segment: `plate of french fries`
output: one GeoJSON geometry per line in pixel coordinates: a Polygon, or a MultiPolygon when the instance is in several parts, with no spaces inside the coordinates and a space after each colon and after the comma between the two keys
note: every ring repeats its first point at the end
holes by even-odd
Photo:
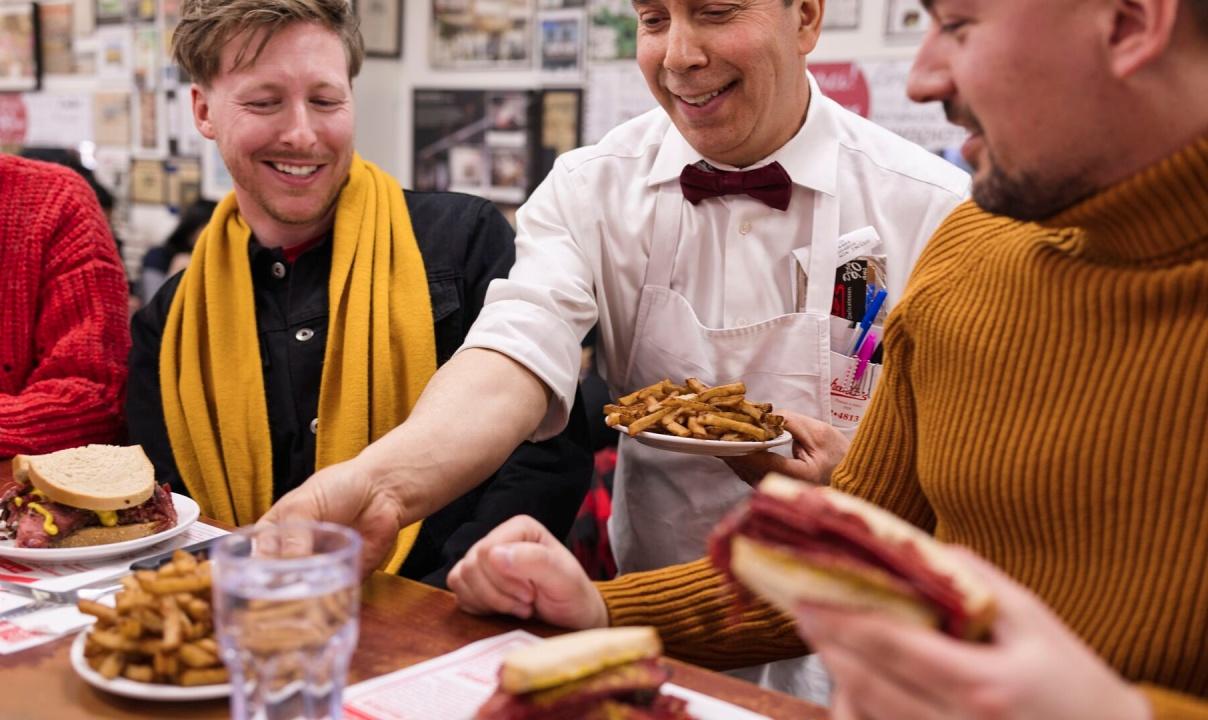
{"type": "Polygon", "coordinates": [[[792,438],[784,429],[784,417],[773,413],[771,403],[752,402],[746,398],[746,385],[740,381],[714,386],[707,385],[696,378],[687,378],[682,385],[665,379],[635,391],[604,407],[605,420],[608,425],[646,445],[664,450],[717,457],[745,455],[790,443],[792,438]]]}
{"type": "Polygon", "coordinates": [[[95,624],[75,638],[70,654],[72,666],[90,685],[118,695],[147,700],[198,700],[224,697],[230,694],[229,676],[221,661],[214,633],[210,561],[199,561],[190,554],[178,549],[171,560],[155,570],[141,570],[122,579],[122,589],[115,595],[113,607],[96,601],[80,600],[79,611],[97,618],[95,624]]]}

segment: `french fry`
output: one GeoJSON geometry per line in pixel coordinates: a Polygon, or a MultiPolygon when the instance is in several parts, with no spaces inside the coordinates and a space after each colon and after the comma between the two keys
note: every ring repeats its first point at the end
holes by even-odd
{"type": "Polygon", "coordinates": [[[139,639],[142,634],[142,627],[138,620],[132,617],[127,616],[122,618],[116,623],[118,632],[123,637],[127,639],[134,640],[139,639]]]}
{"type": "Polygon", "coordinates": [[[112,652],[118,653],[123,652],[135,652],[138,648],[136,641],[123,637],[118,633],[113,631],[99,630],[94,630],[91,634],[91,639],[98,645],[112,652]]]}
{"type": "Polygon", "coordinates": [[[727,431],[732,431],[757,440],[767,439],[765,430],[750,423],[730,419],[717,414],[707,414],[700,417],[700,422],[706,426],[720,428],[727,431]]]}
{"type": "Polygon", "coordinates": [[[745,384],[741,381],[733,383],[713,387],[698,394],[697,399],[703,402],[716,398],[735,395],[743,395],[746,391],[745,384]]]}
{"type": "Polygon", "coordinates": [[[229,678],[228,672],[225,667],[220,668],[206,669],[190,669],[182,671],[179,676],[179,684],[183,686],[192,686],[218,684],[228,682],[229,678]]]}
{"type": "Polygon", "coordinates": [[[163,648],[168,649],[174,649],[180,647],[182,632],[182,614],[173,597],[166,597],[161,599],[160,611],[164,620],[163,629],[163,648]]]}
{"type": "Polygon", "coordinates": [[[114,652],[102,658],[96,668],[97,672],[103,677],[107,679],[114,679],[121,673],[124,665],[123,657],[120,653],[114,652]]]}
{"type": "Polygon", "coordinates": [[[662,424],[670,433],[680,437],[690,437],[691,433],[687,428],[674,420],[672,420],[670,415],[663,418],[662,424]]]}
{"type": "Polygon", "coordinates": [[[176,577],[158,578],[144,583],[144,588],[149,592],[155,595],[170,595],[185,592],[191,593],[209,589],[211,585],[210,578],[197,575],[191,575],[187,577],[176,577]]]}
{"type": "Polygon", "coordinates": [[[99,621],[109,624],[115,624],[118,618],[117,611],[113,608],[94,601],[85,599],[79,601],[78,608],[82,613],[97,617],[99,621]]]}
{"type": "Polygon", "coordinates": [[[149,665],[137,665],[131,664],[126,666],[122,674],[128,679],[140,682],[152,682],[154,675],[153,668],[149,665]]]}
{"type": "Polygon", "coordinates": [[[179,575],[187,575],[196,570],[198,563],[195,557],[189,553],[179,549],[177,549],[173,554],[172,564],[179,575]]]}
{"type": "Polygon", "coordinates": [[[178,654],[180,661],[190,668],[202,668],[214,666],[218,664],[218,659],[215,653],[210,652],[195,643],[188,643],[181,646],[178,654]]]}
{"type": "Polygon", "coordinates": [[[669,408],[662,408],[630,424],[628,430],[630,436],[636,435],[654,425],[663,417],[671,413],[675,408],[667,407],[669,408]]]}

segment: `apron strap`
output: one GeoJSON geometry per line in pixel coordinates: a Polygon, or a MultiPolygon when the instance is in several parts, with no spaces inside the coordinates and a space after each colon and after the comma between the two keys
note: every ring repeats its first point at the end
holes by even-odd
{"type": "Polygon", "coordinates": [[[649,259],[646,270],[643,285],[670,288],[675,256],[679,243],[684,197],[677,181],[670,181],[660,184],[657,191],[649,259]]]}
{"type": "Polygon", "coordinates": [[[810,249],[805,312],[829,317],[833,299],[835,270],[838,264],[838,243],[840,222],[839,209],[839,202],[836,197],[820,191],[815,191],[810,243],[810,249]]]}

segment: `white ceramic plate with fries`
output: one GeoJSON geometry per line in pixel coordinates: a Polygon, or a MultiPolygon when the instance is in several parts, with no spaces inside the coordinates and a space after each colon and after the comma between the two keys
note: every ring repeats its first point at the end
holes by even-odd
{"type": "Polygon", "coordinates": [[[122,578],[122,586],[110,605],[84,599],[78,603],[79,612],[96,617],[96,622],[76,638],[69,653],[73,667],[91,686],[123,696],[151,700],[195,700],[223,697],[230,693],[227,669],[222,665],[214,630],[211,563],[178,549],[170,560],[154,570],[140,570],[122,578]]]}
{"type": "Polygon", "coordinates": [[[231,687],[228,683],[188,687],[154,683],[145,683],[118,677],[111,680],[105,678],[89,666],[84,654],[87,630],[77,636],[70,649],[70,659],[73,668],[87,683],[101,690],[125,697],[148,700],[173,701],[206,700],[226,697],[230,695],[231,687]]]}
{"type": "Polygon", "coordinates": [[[18,560],[27,560],[40,563],[62,563],[95,560],[119,556],[137,551],[172,538],[186,531],[200,517],[200,507],[190,498],[172,492],[172,498],[177,515],[177,522],[175,526],[146,537],[114,543],[72,548],[18,548],[14,539],[0,540],[0,557],[18,560]]]}
{"type": "Polygon", "coordinates": [[[665,379],[624,396],[604,407],[606,424],[629,435],[642,444],[669,451],[712,456],[735,456],[749,454],[791,442],[791,436],[783,430],[784,418],[772,412],[771,404],[747,400],[745,383],[738,381],[710,387],[696,378],[689,378],[681,385],[665,379]]]}
{"type": "MultiPolygon", "coordinates": [[[[785,432],[771,441],[733,441],[689,438],[650,432],[640,432],[632,438],[640,443],[658,449],[689,454],[719,457],[732,457],[750,454],[787,444],[792,441],[791,435],[785,432]]],[[[623,425],[616,428],[623,433],[628,431],[623,425]]]]}

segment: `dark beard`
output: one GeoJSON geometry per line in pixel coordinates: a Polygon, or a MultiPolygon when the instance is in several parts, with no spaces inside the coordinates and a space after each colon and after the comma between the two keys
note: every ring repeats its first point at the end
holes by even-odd
{"type": "MultiPolygon", "coordinates": [[[[1095,193],[1096,189],[1084,181],[1085,173],[1076,173],[1064,178],[1046,177],[1036,173],[1024,173],[1013,176],[1004,173],[992,150],[986,147],[988,166],[985,178],[973,180],[972,197],[979,206],[988,212],[1023,221],[1037,221],[1052,217],[1095,193]]],[[[966,128],[984,137],[984,131],[977,117],[966,107],[949,100],[944,102],[944,109],[949,122],[966,128]]]]}
{"type": "Polygon", "coordinates": [[[1013,177],[1004,173],[991,161],[986,177],[973,182],[972,197],[979,206],[988,212],[1023,221],[1038,221],[1050,218],[1093,194],[1095,190],[1079,179],[1060,181],[1043,179],[1031,174],[1013,177]]]}

